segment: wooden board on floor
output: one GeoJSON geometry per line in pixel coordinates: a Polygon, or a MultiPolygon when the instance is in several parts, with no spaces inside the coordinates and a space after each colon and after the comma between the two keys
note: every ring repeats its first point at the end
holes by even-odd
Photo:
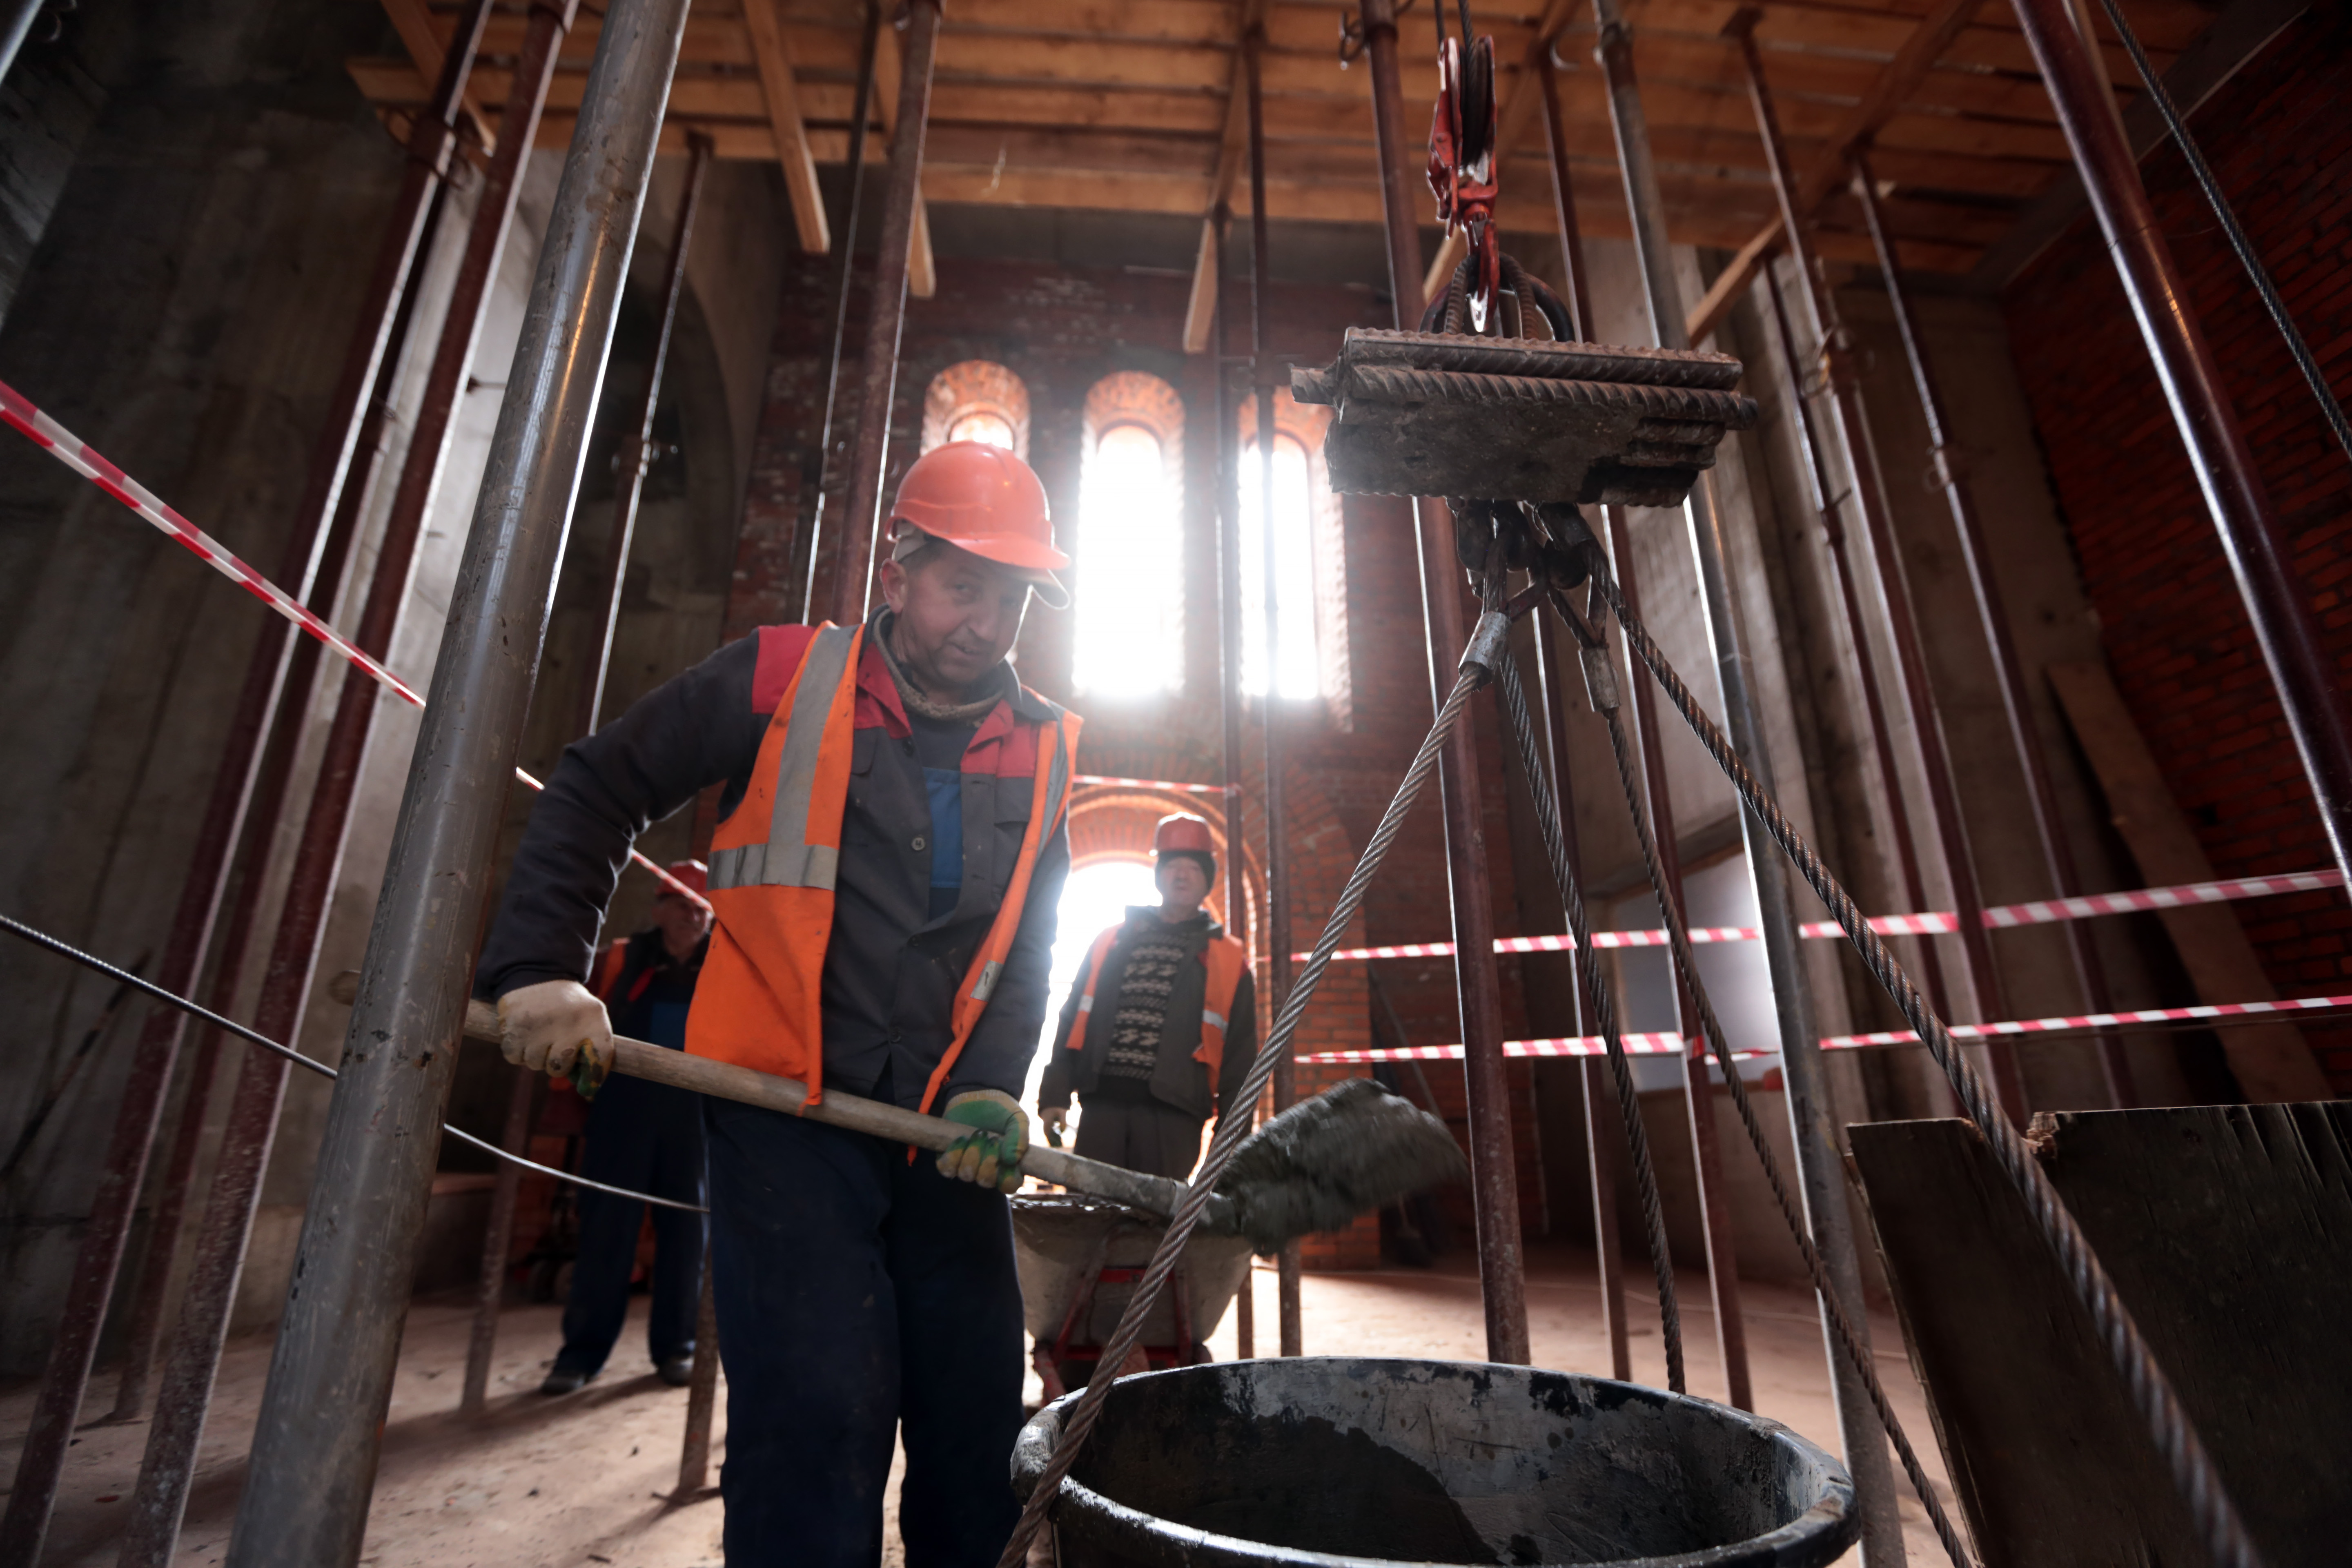
{"type": "MultiPolygon", "coordinates": [[[[2352,1338],[2343,1331],[2352,1290],[2352,1104],[2341,1102],[2062,1113],[2040,1159],[2156,1351],[2271,1568],[2342,1563],[2352,1529],[2352,1338]]],[[[1987,1568],[2187,1568],[2206,1563],[2184,1507],[2091,1325],[1980,1134],[1965,1121],[1925,1121],[1854,1125],[1851,1143],[1916,1365],[1927,1388],[1945,1460],[1987,1568]]]]}

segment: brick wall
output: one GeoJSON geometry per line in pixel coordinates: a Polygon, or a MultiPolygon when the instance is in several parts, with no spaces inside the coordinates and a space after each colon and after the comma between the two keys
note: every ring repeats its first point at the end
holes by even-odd
{"type": "MultiPolygon", "coordinates": [[[[940,370],[968,360],[992,360],[1018,374],[1029,397],[1029,458],[1047,489],[1066,547],[1075,533],[1087,395],[1106,374],[1144,370],[1171,384],[1185,403],[1184,603],[1214,605],[1215,388],[1210,359],[1181,351],[1189,279],[1177,275],[959,259],[945,268],[934,300],[910,300],[902,340],[888,483],[915,458],[925,391],[940,370]]],[[[1345,710],[1303,705],[1285,716],[1294,951],[1309,947],[1430,721],[1430,685],[1410,508],[1387,498],[1349,498],[1341,509],[1349,637],[1345,710]]],[[[730,637],[783,616],[797,601],[787,571],[810,508],[830,329],[827,262],[800,258],[790,271],[771,363],[728,616],[730,637]]],[[[1098,704],[1070,694],[1067,616],[1034,612],[1015,654],[1025,681],[1087,715],[1081,771],[1126,777],[1221,783],[1223,754],[1214,616],[1187,615],[1183,690],[1162,700],[1098,704]]],[[[1441,940],[1450,935],[1442,823],[1433,789],[1408,826],[1348,938],[1349,944],[1441,940]]],[[[1387,324],[1369,290],[1282,285],[1275,303],[1276,352],[1328,362],[1346,326],[1387,324]]],[[[1148,847],[1149,825],[1169,810],[1191,809],[1221,822],[1217,797],[1107,791],[1086,796],[1074,825],[1090,855],[1148,847]]],[[[1368,984],[1361,964],[1331,970],[1299,1034],[1299,1050],[1359,1047],[1370,1043],[1368,984]]],[[[1383,975],[1417,1044],[1459,1039],[1451,965],[1441,963],[1391,964],[1383,975]]],[[[1254,711],[1244,742],[1245,878],[1252,885],[1252,944],[1262,953],[1262,735],[1254,711]]],[[[1524,1216],[1534,1223],[1538,1174],[1531,1080],[1515,1065],[1516,1138],[1524,1216]]],[[[1377,1233],[1369,1218],[1349,1232],[1308,1242],[1314,1267],[1363,1267],[1377,1262],[1377,1233]]],[[[1479,738],[1489,773],[1487,839],[1509,844],[1497,734],[1482,710],[1479,738]]],[[[1507,855],[1493,867],[1495,921],[1505,934],[1518,931],[1514,872],[1507,855]]],[[[1459,1069],[1432,1063],[1429,1077],[1457,1133],[1465,1128],[1459,1069]]],[[[1504,966],[1507,1028],[1527,1032],[1517,964],[1504,966]]],[[[821,531],[818,604],[827,605],[835,516],[821,531]]],[[[856,377],[864,302],[854,300],[845,383],[856,377]]],[[[1323,1088],[1339,1070],[1301,1067],[1301,1093],[1323,1088]]],[[[1453,1194],[1466,1247],[1470,1215],[1466,1187],[1453,1194]]],[[[1246,289],[1234,289],[1234,312],[1246,309],[1246,289]]]]}
{"type": "MultiPolygon", "coordinates": [[[[2221,876],[2324,868],[2331,861],[2310,794],[2210,518],[2096,226],[2087,216],[2011,286],[2005,302],[2013,347],[2116,682],[2221,876]]],[[[2352,13],[2316,6],[2273,42],[2195,116],[2191,128],[2341,399],[2352,395],[2352,13]]],[[[2216,353],[2340,678],[2352,674],[2352,471],[2176,150],[2168,144],[2141,164],[2158,216],[2216,353]]],[[[2352,911],[2340,893],[2260,900],[2239,908],[2273,981],[2288,995],[2342,990],[2352,911]]],[[[2306,1029],[2337,1090],[2352,1093],[2352,1030],[2306,1029]]]]}

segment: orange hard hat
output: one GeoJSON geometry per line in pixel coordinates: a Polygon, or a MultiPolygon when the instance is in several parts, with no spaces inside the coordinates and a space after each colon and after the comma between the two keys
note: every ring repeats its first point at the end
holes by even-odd
{"type": "Polygon", "coordinates": [[[1043,485],[1027,464],[1009,450],[979,441],[948,442],[922,455],[903,478],[890,511],[895,529],[903,525],[989,560],[1040,575],[1070,565],[1070,557],[1055,547],[1048,502],[1043,485]]]}
{"type": "MultiPolygon", "coordinates": [[[[707,902],[708,884],[708,867],[702,862],[689,858],[670,862],[665,868],[667,875],[688,889],[698,900],[707,902]]],[[[665,884],[656,897],[679,897],[676,889],[665,884]]]]}
{"type": "Polygon", "coordinates": [[[1199,816],[1187,814],[1176,814],[1165,817],[1156,826],[1153,845],[1155,854],[1187,852],[1209,855],[1213,860],[1215,845],[1209,824],[1199,816]]]}

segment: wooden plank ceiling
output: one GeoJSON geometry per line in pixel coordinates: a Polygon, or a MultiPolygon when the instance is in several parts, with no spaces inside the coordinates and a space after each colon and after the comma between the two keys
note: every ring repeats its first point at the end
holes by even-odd
{"type": "MultiPolygon", "coordinates": [[[[929,202],[1204,215],[1237,163],[1226,153],[1242,28],[1251,8],[1264,16],[1270,213],[1276,217],[1351,223],[1380,221],[1367,66],[1339,63],[1339,0],[946,0],[923,189],[929,202]]],[[[1867,137],[1906,263],[1927,271],[1965,272],[2065,164],[2067,146],[2004,0],[1779,0],[1764,5],[1757,36],[1797,167],[1831,171],[1845,139],[1867,137]]],[[[709,132],[719,156],[782,163],[804,247],[830,245],[812,168],[845,159],[861,11],[854,0],[697,0],[688,26],[664,145],[681,153],[688,128],[709,132]]],[[[1777,216],[1735,46],[1721,34],[1738,0],[1628,0],[1637,65],[1675,239],[1733,249],[1763,242],[1777,216]]],[[[1498,43],[1507,153],[1500,213],[1508,229],[1549,230],[1550,190],[1528,61],[1539,37],[1555,37],[1580,215],[1591,234],[1628,232],[1587,4],[1499,0],[1472,8],[1475,25],[1498,43]]],[[[371,101],[393,118],[425,101],[429,69],[454,27],[458,0],[385,0],[410,58],[353,59],[348,67],[371,101]]],[[[568,142],[599,28],[589,5],[563,48],[540,137],[542,146],[568,142]]],[[[2131,16],[2160,69],[2199,36],[2212,12],[2194,0],[2131,0],[2131,16]]],[[[525,22],[519,4],[490,21],[470,99],[491,123],[505,97],[525,22]]],[[[1423,0],[1401,22],[1408,124],[1424,126],[1436,86],[1432,5],[1423,0]]],[[[1822,250],[1832,259],[1868,260],[1869,243],[1851,198],[1839,188],[1821,206],[1822,250]]],[[[884,96],[869,155],[884,158],[896,56],[886,48],[884,96]]],[[[2109,74],[2129,102],[2138,81],[2119,45],[2106,39],[2109,74]]],[[[1230,191],[1236,210],[1249,200],[1245,179],[1230,191]]]]}

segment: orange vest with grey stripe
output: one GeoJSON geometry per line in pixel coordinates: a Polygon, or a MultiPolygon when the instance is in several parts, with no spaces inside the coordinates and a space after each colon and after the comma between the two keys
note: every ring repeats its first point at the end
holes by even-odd
{"type": "MultiPolygon", "coordinates": [[[[803,1081],[813,1103],[822,1095],[822,974],[833,925],[835,877],[852,763],[857,669],[866,630],[828,624],[815,633],[765,732],[749,787],[736,808],[717,828],[709,856],[709,898],[716,920],[688,1026],[687,1052],[803,1081]]],[[[1033,808],[1003,900],[955,995],[950,1043],[927,1086],[920,1106],[927,1112],[980,1019],[1018,930],[1037,859],[1066,810],[1080,720],[1056,708],[1036,749],[1033,808]]]]}
{"type": "MultiPolygon", "coordinates": [[[[1245,949],[1238,940],[1227,935],[1210,940],[1200,957],[1207,971],[1202,1021],[1202,1042],[1192,1057],[1205,1066],[1212,1099],[1217,1094],[1227,1031],[1240,981],[1249,963],[1245,949]]],[[[1098,935],[1090,950],[1076,1018],[1064,1043],[1066,1050],[1083,1050],[1101,972],[1124,926],[1112,926],[1098,935]]]]}

